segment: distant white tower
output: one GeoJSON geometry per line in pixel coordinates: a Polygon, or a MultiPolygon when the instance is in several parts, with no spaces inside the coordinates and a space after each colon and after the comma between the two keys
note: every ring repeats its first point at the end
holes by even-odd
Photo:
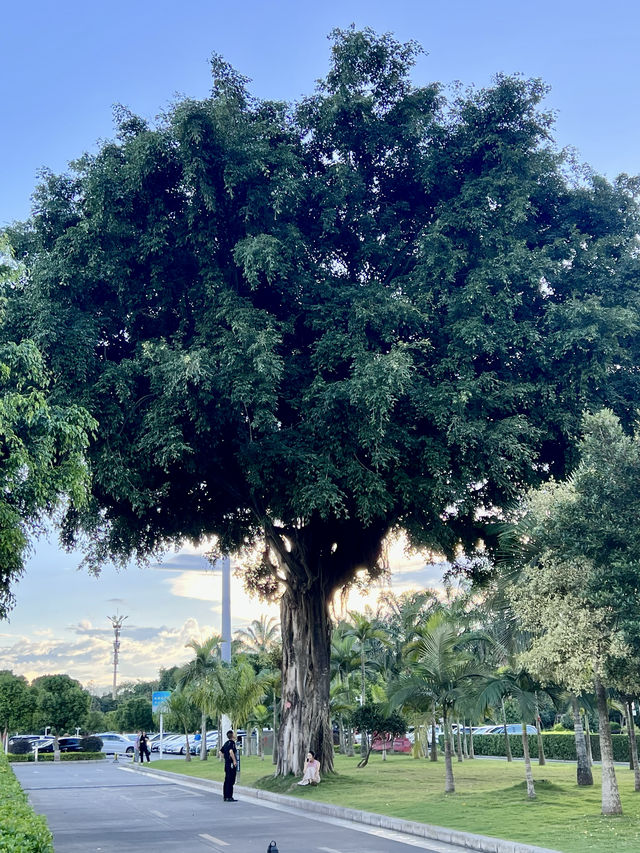
{"type": "Polygon", "coordinates": [[[115,616],[107,617],[113,626],[114,634],[114,641],[113,646],[114,650],[113,661],[113,674],[112,699],[116,701],[117,695],[117,670],[119,657],[120,641],[120,634],[123,622],[128,616],[120,616],[116,614],[115,616]]]}

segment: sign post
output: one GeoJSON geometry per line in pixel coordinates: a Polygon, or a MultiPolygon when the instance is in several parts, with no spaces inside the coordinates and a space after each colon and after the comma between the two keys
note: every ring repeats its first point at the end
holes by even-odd
{"type": "Polygon", "coordinates": [[[163,727],[163,713],[167,701],[171,695],[171,691],[154,691],[152,694],[152,713],[159,713],[160,723],[160,739],[159,752],[161,759],[163,755],[163,736],[164,732],[163,727]]]}

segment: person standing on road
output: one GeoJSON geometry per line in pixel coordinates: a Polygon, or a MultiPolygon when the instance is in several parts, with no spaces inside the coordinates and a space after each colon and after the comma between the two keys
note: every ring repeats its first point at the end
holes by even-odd
{"type": "Polygon", "coordinates": [[[227,740],[221,748],[220,753],[224,756],[225,762],[225,777],[223,787],[223,798],[225,802],[234,802],[238,801],[233,797],[233,789],[236,778],[238,760],[237,757],[237,749],[235,741],[235,733],[230,729],[227,733],[227,740]]]}
{"type": "Polygon", "coordinates": [[[144,758],[146,754],[148,764],[150,761],[150,754],[148,744],[148,739],[145,732],[141,732],[140,737],[139,746],[140,762],[144,764],[144,758]]]}

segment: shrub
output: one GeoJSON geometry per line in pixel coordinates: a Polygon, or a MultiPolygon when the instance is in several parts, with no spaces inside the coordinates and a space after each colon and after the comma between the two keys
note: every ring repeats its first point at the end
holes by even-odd
{"type": "Polygon", "coordinates": [[[4,755],[0,753],[0,849],[5,853],[54,853],[53,840],[44,817],[35,814],[11,769],[9,768],[4,755]]]}
{"type": "Polygon", "coordinates": [[[574,718],[572,714],[563,714],[561,718],[561,722],[565,730],[573,731],[575,726],[575,722],[574,718]]]}
{"type": "Polygon", "coordinates": [[[86,736],[81,739],[79,744],[82,752],[88,752],[93,753],[102,751],[103,744],[102,739],[96,736],[86,736]]]}
{"type": "MultiPolygon", "coordinates": [[[[576,761],[575,739],[573,733],[558,733],[543,733],[543,741],[545,757],[551,759],[576,761]]],[[[506,754],[503,734],[474,735],[474,751],[477,755],[502,756],[506,754]]],[[[614,761],[629,762],[629,743],[627,735],[612,735],[614,761]]],[[[523,756],[521,735],[510,735],[510,743],[512,755],[519,758],[523,756]]],[[[596,761],[600,761],[600,751],[599,736],[591,734],[592,757],[596,761]]],[[[529,746],[532,759],[538,757],[537,737],[529,734],[529,746]]],[[[636,735],[636,739],[639,744],[640,752],[640,735],[636,735]]]]}
{"type": "Polygon", "coordinates": [[[18,739],[9,744],[8,751],[10,754],[17,755],[23,755],[32,752],[31,746],[31,742],[26,739],[18,739]]]}
{"type": "MultiPolygon", "coordinates": [[[[101,753],[88,753],[75,752],[71,753],[60,753],[60,761],[76,761],[101,760],[107,757],[101,753]]],[[[35,761],[35,756],[31,753],[21,755],[11,755],[7,756],[10,763],[31,762],[35,761]]],[[[53,753],[39,753],[38,761],[54,761],[55,757],[53,753]]]]}

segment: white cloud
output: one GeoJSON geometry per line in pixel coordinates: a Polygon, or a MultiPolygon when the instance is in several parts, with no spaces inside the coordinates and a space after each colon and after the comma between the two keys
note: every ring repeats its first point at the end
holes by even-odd
{"type": "MultiPolygon", "coordinates": [[[[161,583],[170,592],[171,609],[163,608],[161,617],[153,625],[153,605],[138,611],[135,624],[133,616],[122,625],[118,680],[151,680],[157,676],[159,669],[184,664],[193,653],[184,646],[193,638],[200,642],[221,629],[221,574],[204,568],[201,549],[188,547],[161,565],[161,570],[167,572],[161,583]],[[206,610],[200,605],[198,619],[188,613],[191,608],[196,609],[196,602],[206,602],[206,610]]],[[[30,680],[40,675],[65,672],[98,693],[110,689],[113,663],[113,631],[111,626],[85,617],[56,629],[37,626],[19,634],[0,634],[0,669],[8,668],[30,680]]],[[[441,567],[429,564],[429,555],[406,552],[403,543],[395,543],[389,550],[389,560],[392,570],[391,588],[395,594],[441,584],[441,567]]],[[[233,632],[263,615],[279,618],[279,604],[269,604],[247,594],[241,578],[231,575],[232,626],[233,632]]],[[[381,592],[389,588],[386,581],[372,584],[366,595],[353,589],[345,603],[338,599],[333,610],[338,618],[349,610],[363,610],[367,604],[375,609],[381,592]]],[[[140,601],[140,594],[136,589],[131,600],[140,601]]],[[[108,598],[110,604],[121,602],[125,599],[108,598]]]]}

